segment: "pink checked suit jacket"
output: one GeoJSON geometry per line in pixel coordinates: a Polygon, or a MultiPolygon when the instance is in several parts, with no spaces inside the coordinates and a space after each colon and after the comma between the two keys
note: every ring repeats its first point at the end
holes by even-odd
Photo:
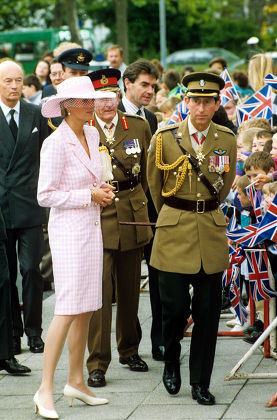
{"type": "Polygon", "coordinates": [[[102,170],[99,152],[99,133],[94,127],[84,126],[85,133],[90,153],[90,159],[78,139],[67,123],[63,121],[56,131],[51,134],[44,142],[41,151],[41,159],[37,198],[40,205],[44,207],[51,207],[48,229],[50,246],[52,255],[56,299],[55,314],[64,315],[75,314],[97,310],[102,306],[102,277],[103,249],[100,216],[100,206],[91,202],[91,188],[97,188],[103,183],[100,181],[102,170]]]}

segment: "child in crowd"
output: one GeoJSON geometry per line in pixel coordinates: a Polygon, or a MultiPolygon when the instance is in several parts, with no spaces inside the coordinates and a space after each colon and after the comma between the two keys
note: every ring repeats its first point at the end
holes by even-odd
{"type": "MultiPolygon", "coordinates": [[[[253,325],[243,330],[243,333],[247,335],[243,340],[249,343],[249,344],[253,344],[261,335],[264,329],[264,323],[263,325],[264,315],[264,301],[260,301],[255,304],[259,319],[256,320],[253,325]]],[[[266,213],[270,206],[277,192],[277,182],[272,182],[274,183],[267,184],[263,186],[263,198],[262,205],[264,213],[266,213]]],[[[277,281],[277,265],[276,250],[275,246],[272,251],[272,242],[265,239],[264,244],[266,247],[267,254],[272,274],[277,281]]],[[[276,290],[276,284],[271,284],[272,288],[276,290]]]]}
{"type": "MultiPolygon", "coordinates": [[[[245,189],[250,183],[249,178],[245,175],[238,178],[237,185],[237,198],[240,203],[240,212],[237,207],[235,211],[238,227],[245,227],[256,222],[256,220],[252,206],[245,189]]],[[[240,269],[240,284],[241,296],[244,304],[247,305],[249,298],[249,278],[247,262],[246,260],[241,263],[240,269]]],[[[241,331],[249,326],[249,320],[242,326],[240,322],[238,316],[234,319],[226,322],[227,327],[232,327],[231,331],[241,331]]]]}
{"type": "Polygon", "coordinates": [[[271,126],[269,121],[263,118],[252,118],[243,122],[238,128],[238,133],[242,133],[241,132],[253,127],[260,128],[264,130],[271,131],[271,126]]]}
{"type": "Polygon", "coordinates": [[[252,152],[263,151],[264,146],[266,142],[267,141],[271,139],[272,139],[272,133],[271,131],[263,130],[259,130],[254,136],[252,148],[252,152]]]}
{"type": "Polygon", "coordinates": [[[169,91],[167,89],[161,88],[163,89],[158,90],[155,97],[155,101],[157,106],[159,107],[161,103],[165,100],[169,91]]]}
{"type": "Polygon", "coordinates": [[[159,109],[159,113],[160,111],[163,115],[163,119],[162,122],[163,123],[158,126],[163,126],[167,124],[175,110],[176,106],[176,104],[180,102],[181,101],[177,98],[173,96],[167,98],[160,104],[159,109]]]}
{"type": "Polygon", "coordinates": [[[270,154],[262,151],[263,152],[257,152],[253,153],[248,157],[244,163],[243,168],[251,183],[256,181],[255,186],[255,190],[262,190],[263,183],[258,180],[258,175],[269,175],[275,171],[275,164],[274,160],[270,154]]]}

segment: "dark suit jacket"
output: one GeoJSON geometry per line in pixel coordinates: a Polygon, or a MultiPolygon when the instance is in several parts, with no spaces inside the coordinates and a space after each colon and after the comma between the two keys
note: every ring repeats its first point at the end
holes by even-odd
{"type": "MultiPolygon", "coordinates": [[[[158,127],[157,120],[155,114],[145,108],[144,107],[145,116],[147,121],[149,122],[150,128],[152,135],[155,133],[158,127]]],[[[126,112],[125,108],[121,100],[118,105],[118,109],[122,111],[122,112],[126,112]]]]}
{"type": "Polygon", "coordinates": [[[47,120],[43,118],[39,107],[21,100],[20,105],[19,125],[17,139],[15,143],[7,121],[0,107],[0,204],[7,229],[22,228],[26,228],[40,225],[45,222],[45,209],[39,206],[36,198],[39,169],[40,153],[41,146],[43,141],[48,136],[47,124],[47,120]]]}
{"type": "Polygon", "coordinates": [[[54,95],[58,94],[57,93],[56,89],[54,88],[52,84],[48,84],[50,85],[47,85],[43,88],[42,93],[42,98],[48,97],[54,95]]]}

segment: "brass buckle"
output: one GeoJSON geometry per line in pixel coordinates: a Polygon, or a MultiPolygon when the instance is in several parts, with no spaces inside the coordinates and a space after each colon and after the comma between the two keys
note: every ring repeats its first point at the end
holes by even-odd
{"type": "Polygon", "coordinates": [[[114,185],[116,189],[114,191],[113,189],[113,193],[118,193],[119,191],[119,182],[117,180],[113,180],[111,181],[110,182],[110,183],[113,187],[114,185]]]}
{"type": "Polygon", "coordinates": [[[196,212],[199,214],[203,214],[205,210],[205,200],[201,199],[199,200],[197,200],[196,212]],[[202,211],[201,208],[201,202],[202,204],[202,211]],[[200,210],[199,208],[200,206],[200,210]]]}

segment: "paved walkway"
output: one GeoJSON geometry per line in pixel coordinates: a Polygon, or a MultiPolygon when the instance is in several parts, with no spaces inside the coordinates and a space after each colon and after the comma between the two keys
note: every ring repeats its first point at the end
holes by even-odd
{"type": "MultiPolygon", "coordinates": [[[[210,390],[216,395],[217,405],[209,407],[201,406],[191,399],[188,375],[189,338],[185,338],[182,343],[182,357],[181,361],[182,379],[182,386],[178,396],[171,396],[165,391],[161,378],[164,363],[155,361],[151,357],[151,348],[149,336],[151,321],[151,316],[149,300],[149,292],[141,292],[139,315],[143,332],[143,336],[140,348],[140,354],[149,366],[149,372],[145,373],[132,372],[126,367],[119,364],[115,343],[115,330],[113,325],[112,341],[113,359],[106,376],[107,384],[105,388],[96,389],[96,396],[106,397],[111,401],[108,405],[95,407],[87,406],[78,400],[74,400],[73,407],[69,407],[62,393],[67,377],[67,349],[64,350],[55,375],[55,407],[61,419],[72,420],[181,420],[188,419],[236,420],[245,419],[254,420],[277,419],[277,408],[265,408],[264,405],[273,393],[277,391],[277,380],[236,380],[228,382],[223,380],[250,347],[241,338],[219,337],[218,341],[215,365],[210,390]]],[[[34,408],[32,398],[39,385],[42,373],[42,354],[33,354],[28,351],[26,339],[22,339],[23,351],[21,355],[17,356],[20,361],[31,368],[32,372],[29,376],[21,377],[16,377],[0,372],[0,420],[31,420],[39,417],[34,414],[34,408]]],[[[264,359],[259,349],[241,369],[245,372],[276,372],[276,362],[272,359],[264,359]]],[[[53,314],[55,296],[51,295],[44,300],[43,318],[44,338],[53,314]]],[[[221,329],[226,329],[225,321],[221,321],[221,329]]]]}

